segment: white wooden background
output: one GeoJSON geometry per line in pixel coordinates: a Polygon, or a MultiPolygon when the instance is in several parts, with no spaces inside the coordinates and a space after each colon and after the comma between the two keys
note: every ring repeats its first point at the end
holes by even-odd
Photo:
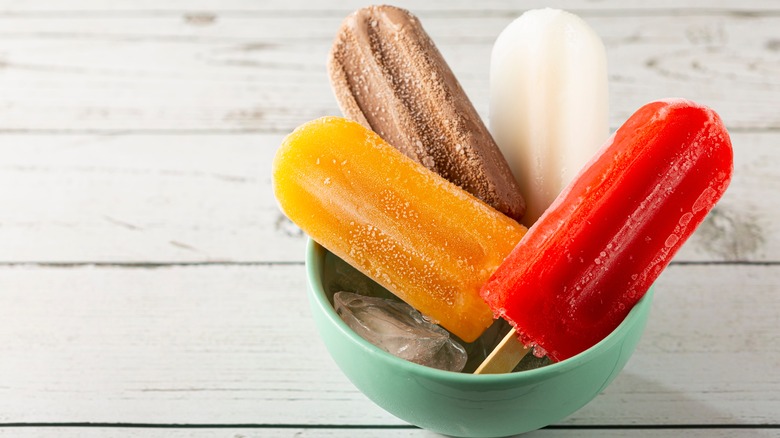
{"type": "MultiPolygon", "coordinates": [[[[282,137],[303,121],[338,111],[327,82],[324,58],[342,17],[365,3],[356,1],[124,0],[0,1],[0,437],[413,437],[433,435],[402,423],[369,402],[338,371],[316,335],[305,299],[304,236],[280,214],[271,193],[270,160],[282,137]]],[[[492,42],[503,27],[527,8],[551,5],[581,14],[604,39],[608,52],[611,83],[611,122],[614,128],[644,102],[668,96],[684,96],[715,107],[731,130],[735,149],[735,177],[727,195],[659,280],[651,320],[637,352],[621,375],[595,401],[557,425],[528,435],[543,438],[585,436],[780,436],[780,54],[780,2],[769,0],[439,1],[396,2],[418,14],[483,116],[487,114],[488,62],[492,42]]]]}

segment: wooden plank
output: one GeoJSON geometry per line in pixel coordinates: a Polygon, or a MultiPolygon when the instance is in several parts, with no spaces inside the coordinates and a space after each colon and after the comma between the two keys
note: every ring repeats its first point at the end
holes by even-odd
{"type": "MultiPolygon", "coordinates": [[[[105,422],[280,425],[276,427],[194,429],[98,427],[0,427],[0,436],[235,437],[434,436],[406,426],[369,402],[342,377],[316,337],[304,297],[303,235],[280,216],[271,193],[270,160],[283,134],[307,119],[337,112],[324,71],[324,58],[340,18],[365,2],[341,0],[335,2],[210,0],[0,1],[0,172],[0,304],[0,422],[105,422]],[[205,266],[151,266],[191,262],[205,266]]],[[[654,1],[471,2],[467,0],[419,2],[399,1],[420,15],[484,117],[487,109],[487,62],[492,41],[503,26],[527,7],[560,6],[582,14],[606,40],[610,59],[612,126],[616,126],[642,102],[669,95],[684,95],[715,107],[735,134],[736,177],[725,199],[677,258],[678,262],[737,261],[758,265],[671,266],[659,281],[651,322],[638,351],[622,375],[598,399],[561,423],[574,429],[543,430],[528,436],[777,436],[777,429],[745,426],[780,425],[780,346],[776,345],[780,303],[780,242],[776,203],[780,86],[779,2],[767,0],[654,1]]]]}
{"type": "MultiPolygon", "coordinates": [[[[403,425],[364,398],[337,370],[314,331],[305,297],[303,266],[214,266],[143,268],[94,267],[58,268],[25,266],[0,268],[0,308],[7,310],[0,323],[0,422],[124,422],[186,424],[403,425]]],[[[638,350],[622,374],[597,399],[562,423],[568,425],[726,424],[745,425],[780,424],[780,381],[776,380],[780,354],[775,334],[780,323],[779,266],[677,266],[669,268],[658,282],[650,323],[638,350]]]]}
{"type": "MultiPolygon", "coordinates": [[[[0,186],[11,188],[0,192],[0,262],[115,263],[161,263],[229,261],[246,262],[303,261],[305,236],[281,214],[273,197],[271,181],[271,159],[283,136],[279,134],[245,134],[241,135],[5,135],[0,138],[0,186]]],[[[677,261],[780,261],[780,226],[775,219],[780,213],[775,200],[780,174],[774,163],[780,162],[779,133],[733,134],[736,164],[734,181],[714,213],[678,254],[677,261]]]]}
{"type": "Polygon", "coordinates": [[[34,261],[75,262],[82,261],[125,261],[145,263],[176,261],[277,261],[302,260],[303,240],[300,231],[280,215],[271,191],[271,158],[281,139],[280,135],[204,136],[22,136],[5,136],[0,148],[4,157],[0,172],[0,183],[15,190],[0,190],[0,197],[7,207],[0,210],[0,261],[34,261]]]}
{"type": "MultiPolygon", "coordinates": [[[[158,132],[227,131],[287,132],[302,122],[322,115],[339,113],[329,86],[324,64],[328,49],[343,15],[297,15],[231,14],[195,19],[184,13],[177,15],[86,15],[0,16],[0,89],[4,95],[0,108],[0,131],[99,132],[136,131],[158,132]]],[[[678,94],[710,105],[720,112],[730,129],[780,129],[780,114],[775,109],[780,97],[778,38],[775,31],[780,25],[780,14],[739,14],[647,15],[639,12],[624,16],[598,15],[586,18],[607,44],[611,82],[611,125],[616,127],[644,102],[678,94]]],[[[424,23],[483,116],[487,116],[489,55],[495,37],[517,14],[510,13],[487,16],[469,13],[454,17],[444,12],[424,18],[424,23]]]]}
{"type": "Polygon", "coordinates": [[[352,413],[361,412],[361,421],[368,424],[392,421],[392,417],[364,400],[338,371],[316,338],[305,297],[304,271],[302,266],[137,269],[94,268],[58,269],[19,268],[3,270],[0,276],[1,309],[14,309],[13,315],[6,315],[0,324],[0,422],[75,421],[112,421],[182,423],[229,423],[242,418],[244,422],[267,424],[307,422],[338,424],[357,420],[352,413]],[[327,412],[327,406],[337,406],[344,412],[327,412]]]}

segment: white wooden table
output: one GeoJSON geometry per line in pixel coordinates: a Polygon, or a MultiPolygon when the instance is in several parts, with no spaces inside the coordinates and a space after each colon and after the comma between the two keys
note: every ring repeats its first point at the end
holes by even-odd
{"type": "MultiPolygon", "coordinates": [[[[338,372],[315,332],[305,299],[304,235],[281,216],[271,193],[270,160],[283,136],[305,120],[338,112],[325,72],[325,55],[341,19],[364,2],[249,1],[0,1],[0,437],[413,437],[434,435],[404,424],[368,401],[338,372]]],[[[780,29],[780,2],[769,0],[648,1],[574,0],[548,3],[578,13],[594,27],[607,44],[611,82],[611,121],[613,129],[645,101],[679,95],[713,106],[729,126],[735,149],[735,178],[725,197],[659,280],[650,322],[637,352],[617,380],[591,403],[556,426],[530,434],[537,437],[614,436],[780,436],[780,29]]],[[[488,62],[492,42],[503,27],[524,10],[549,2],[452,1],[397,2],[418,14],[482,114],[487,114],[488,62]]]]}

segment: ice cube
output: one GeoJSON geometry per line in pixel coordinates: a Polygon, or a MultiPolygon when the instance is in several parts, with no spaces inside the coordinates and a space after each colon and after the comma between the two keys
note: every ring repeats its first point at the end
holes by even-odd
{"type": "Polygon", "coordinates": [[[334,294],[334,307],[341,318],[359,335],[376,346],[398,357],[423,365],[444,370],[460,372],[466,363],[467,357],[464,348],[452,339],[447,331],[436,325],[426,321],[420,313],[407,304],[392,299],[364,296],[349,292],[341,291],[334,294]]]}

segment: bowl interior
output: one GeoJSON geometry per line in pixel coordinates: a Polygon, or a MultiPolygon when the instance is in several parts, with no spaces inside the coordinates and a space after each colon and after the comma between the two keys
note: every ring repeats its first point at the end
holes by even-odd
{"type": "Polygon", "coordinates": [[[651,288],[613,332],[596,345],[575,357],[540,368],[515,373],[492,375],[477,375],[444,371],[415,364],[392,355],[366,341],[346,325],[336,313],[332,304],[333,293],[339,290],[368,291],[372,294],[391,296],[385,289],[347,265],[315,242],[309,241],[306,260],[310,302],[318,330],[332,357],[357,388],[381,407],[405,421],[436,432],[457,436],[503,436],[525,432],[556,422],[575,411],[592,399],[614,379],[630,357],[643,331],[650,307],[653,292],[651,288]]]}

